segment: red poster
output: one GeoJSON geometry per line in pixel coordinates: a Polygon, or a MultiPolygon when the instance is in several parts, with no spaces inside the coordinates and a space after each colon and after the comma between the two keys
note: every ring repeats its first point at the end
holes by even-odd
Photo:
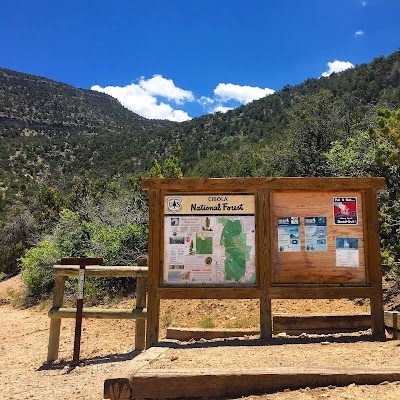
{"type": "Polygon", "coordinates": [[[334,219],[334,223],[337,225],[354,224],[358,224],[357,209],[357,197],[333,197],[334,219]]]}

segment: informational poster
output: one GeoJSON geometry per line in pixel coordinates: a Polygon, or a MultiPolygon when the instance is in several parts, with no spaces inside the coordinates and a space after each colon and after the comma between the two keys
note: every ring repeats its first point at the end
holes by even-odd
{"type": "Polygon", "coordinates": [[[300,252],[301,248],[300,243],[300,217],[279,217],[278,220],[278,248],[279,252],[300,252]]]}
{"type": "Polygon", "coordinates": [[[328,251],[327,236],[327,218],[323,216],[318,216],[314,217],[304,217],[305,235],[305,248],[306,252],[323,252],[328,251]]]}
{"type": "Polygon", "coordinates": [[[352,238],[342,237],[344,238],[338,237],[340,238],[336,238],[336,266],[347,267],[359,267],[359,243],[358,238],[352,238]]]}
{"type": "Polygon", "coordinates": [[[182,194],[165,195],[164,210],[164,284],[256,284],[255,249],[255,194],[196,194],[192,195],[182,194]]]}
{"type": "Polygon", "coordinates": [[[357,209],[357,197],[334,197],[333,200],[334,224],[339,225],[350,225],[348,224],[354,225],[358,224],[357,209]]]}

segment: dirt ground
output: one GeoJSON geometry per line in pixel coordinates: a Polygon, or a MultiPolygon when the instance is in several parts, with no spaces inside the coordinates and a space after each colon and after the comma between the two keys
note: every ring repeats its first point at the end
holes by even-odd
{"type": "MultiPolygon", "coordinates": [[[[0,282],[0,399],[103,399],[103,381],[109,377],[127,377],[132,371],[132,366],[138,353],[134,351],[134,321],[84,320],[81,347],[82,365],[73,369],[69,367],[73,352],[74,320],[63,319],[62,324],[59,358],[55,363],[46,364],[47,348],[50,321],[47,315],[49,304],[27,309],[14,308],[11,304],[21,287],[20,280],[14,277],[12,281],[0,282]]],[[[306,336],[294,338],[284,337],[277,339],[274,346],[267,346],[251,337],[244,340],[222,340],[176,343],[157,358],[143,365],[142,369],[175,368],[213,368],[230,369],[238,365],[242,367],[284,366],[321,367],[334,366],[359,367],[400,366],[400,341],[372,342],[368,331],[354,335],[306,336]]],[[[166,325],[183,326],[252,327],[257,319],[257,302],[248,300],[238,301],[170,301],[162,302],[161,331],[164,336],[166,325]]],[[[400,382],[385,383],[381,385],[311,388],[248,397],[244,399],[304,400],[309,399],[400,399],[400,382]]],[[[274,311],[292,313],[331,312],[351,313],[369,311],[368,303],[361,300],[306,300],[274,302],[274,311]]],[[[133,300],[118,305],[123,309],[134,305],[133,300]]]]}

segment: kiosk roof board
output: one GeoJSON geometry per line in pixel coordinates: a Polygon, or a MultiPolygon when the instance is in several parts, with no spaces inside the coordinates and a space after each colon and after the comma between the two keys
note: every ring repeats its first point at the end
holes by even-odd
{"type": "Polygon", "coordinates": [[[261,337],[268,338],[272,335],[271,298],[348,298],[361,297],[370,298],[372,327],[375,334],[382,334],[384,325],[376,190],[386,187],[384,178],[303,178],[157,179],[147,178],[142,181],[143,189],[149,190],[149,289],[147,347],[158,343],[159,306],[161,299],[249,298],[260,299],[260,323],[261,337]]]}

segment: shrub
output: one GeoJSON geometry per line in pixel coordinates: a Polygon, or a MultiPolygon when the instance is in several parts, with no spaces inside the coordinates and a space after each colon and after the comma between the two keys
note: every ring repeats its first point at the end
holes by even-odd
{"type": "Polygon", "coordinates": [[[48,240],[43,240],[38,246],[27,251],[24,257],[20,258],[22,269],[22,279],[27,289],[27,298],[28,302],[39,300],[43,294],[46,294],[50,292],[54,285],[54,279],[52,267],[60,257],[61,254],[55,243],[48,240]]]}

